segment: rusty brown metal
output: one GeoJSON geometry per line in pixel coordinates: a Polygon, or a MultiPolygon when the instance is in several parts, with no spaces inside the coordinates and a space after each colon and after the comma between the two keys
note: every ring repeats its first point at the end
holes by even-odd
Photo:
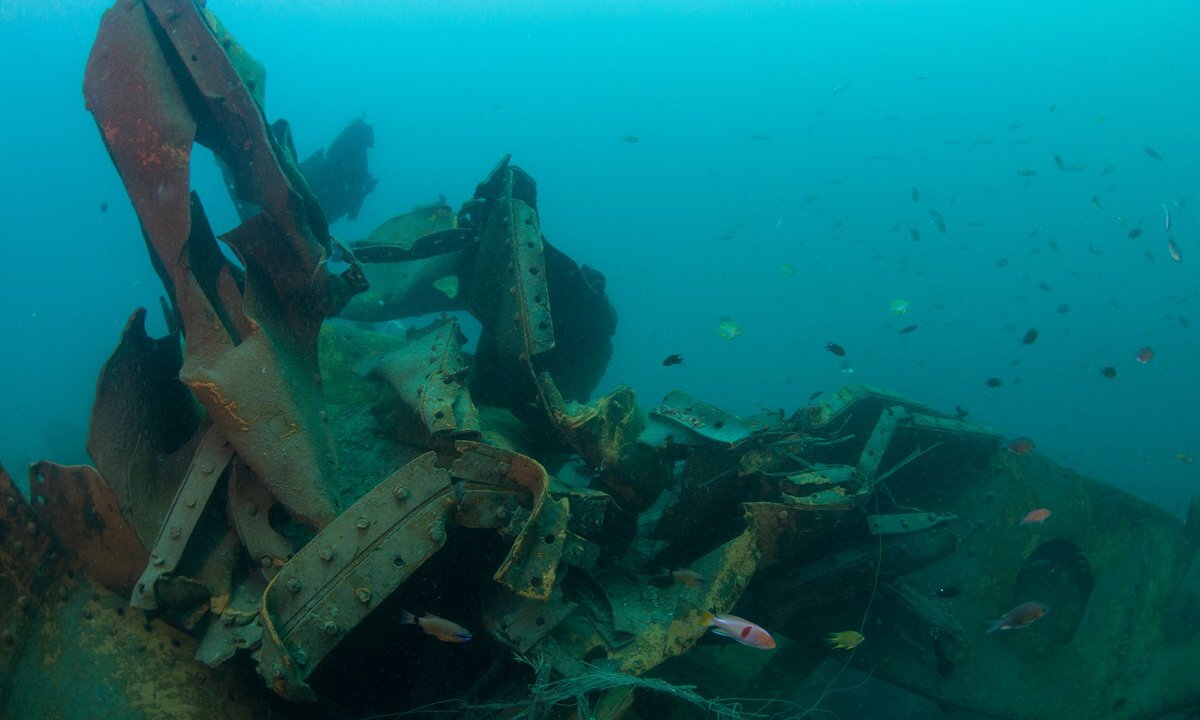
{"type": "Polygon", "coordinates": [[[466,340],[456,319],[448,318],[433,323],[419,331],[409,332],[406,345],[380,359],[371,372],[372,376],[382,379],[394,392],[394,402],[385,397],[376,405],[375,414],[382,427],[403,442],[423,447],[445,447],[455,439],[479,439],[481,428],[477,410],[471,400],[466,381],[470,369],[462,353],[462,347],[466,340]]]}
{"type": "Polygon", "coordinates": [[[30,494],[38,508],[38,515],[48,527],[60,546],[75,557],[89,578],[119,595],[128,596],[148,559],[148,551],[121,512],[118,501],[113,491],[94,468],[87,466],[62,466],[46,461],[41,461],[30,466],[30,494]]]}
{"type": "Polygon", "coordinates": [[[189,541],[217,483],[232,459],[233,449],[219,432],[209,429],[201,440],[192,463],[161,525],[156,539],[151,548],[149,562],[134,587],[130,602],[135,608],[150,609],[158,607],[157,586],[160,579],[172,573],[179,565],[189,541]]]}

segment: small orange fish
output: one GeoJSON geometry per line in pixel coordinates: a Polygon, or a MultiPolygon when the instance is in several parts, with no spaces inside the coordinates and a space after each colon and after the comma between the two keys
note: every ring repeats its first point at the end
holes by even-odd
{"type": "Polygon", "coordinates": [[[1011,442],[1007,448],[1008,452],[1019,455],[1024,455],[1033,451],[1036,447],[1034,441],[1026,437],[1018,437],[1011,442]]]}
{"type": "Polygon", "coordinates": [[[760,649],[768,650],[776,647],[775,641],[766,630],[742,618],[731,615],[716,615],[705,610],[701,618],[701,625],[712,628],[714,633],[720,635],[731,638],[744,645],[760,649]]]}
{"type": "Polygon", "coordinates": [[[1016,629],[1026,627],[1044,616],[1049,612],[1049,608],[1038,602],[1030,601],[1018,605],[1001,618],[990,622],[989,633],[998,630],[1016,629]]]}
{"type": "Polygon", "coordinates": [[[471,633],[464,628],[449,620],[427,613],[420,618],[416,618],[412,613],[402,610],[400,620],[401,624],[413,624],[418,626],[426,633],[444,642],[463,643],[470,641],[472,637],[471,633]]]}
{"type": "Polygon", "coordinates": [[[686,569],[676,569],[671,574],[672,578],[679,584],[687,586],[697,586],[705,584],[708,582],[707,578],[700,574],[694,571],[686,569]]]}
{"type": "Polygon", "coordinates": [[[1045,520],[1052,514],[1051,511],[1045,508],[1038,508],[1027,513],[1020,522],[1021,525],[1026,525],[1035,523],[1044,524],[1045,520]]]}
{"type": "Polygon", "coordinates": [[[1149,346],[1144,346],[1136,353],[1136,359],[1139,363],[1146,364],[1150,362],[1155,356],[1153,349],[1149,346]]]}

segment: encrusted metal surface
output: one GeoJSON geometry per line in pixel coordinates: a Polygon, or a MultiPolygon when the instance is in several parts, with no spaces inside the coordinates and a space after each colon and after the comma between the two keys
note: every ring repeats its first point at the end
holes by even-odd
{"type": "Polygon", "coordinates": [[[122,514],[115,494],[95,469],[88,466],[62,466],[46,461],[41,461],[30,466],[30,493],[38,508],[38,515],[45,523],[61,547],[75,557],[89,578],[121,596],[128,596],[148,560],[148,552],[122,514]]]}
{"type": "Polygon", "coordinates": [[[269,580],[292,555],[292,544],[270,525],[269,515],[277,500],[246,464],[235,459],[229,472],[227,498],[227,515],[251,558],[258,563],[261,574],[269,580]]]}

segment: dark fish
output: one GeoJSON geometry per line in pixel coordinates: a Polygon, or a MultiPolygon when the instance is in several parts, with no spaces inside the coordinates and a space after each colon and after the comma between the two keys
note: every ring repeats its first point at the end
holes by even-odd
{"type": "Polygon", "coordinates": [[[1007,266],[1008,262],[1007,258],[1001,258],[997,263],[997,267],[1003,268],[1007,266]]]}
{"type": "Polygon", "coordinates": [[[919,189],[914,185],[911,190],[911,197],[914,202],[918,202],[920,198],[920,193],[919,189]]]}
{"type": "Polygon", "coordinates": [[[960,587],[956,586],[944,586],[938,588],[934,591],[936,596],[944,598],[952,598],[961,595],[962,591],[960,587]]]}
{"type": "Polygon", "coordinates": [[[1131,239],[1135,239],[1139,237],[1143,232],[1141,228],[1136,228],[1136,227],[1129,231],[1128,236],[1131,239]]]}
{"type": "Polygon", "coordinates": [[[1011,122],[1007,129],[1010,131],[1015,130],[1023,126],[1024,122],[1018,119],[1011,122]]]}
{"type": "Polygon", "coordinates": [[[684,364],[684,359],[682,355],[678,354],[670,354],[662,362],[663,366],[681,365],[684,364]]]}
{"type": "Polygon", "coordinates": [[[635,144],[640,142],[640,138],[635,135],[626,135],[621,138],[622,141],[631,144],[635,144]]]}
{"type": "Polygon", "coordinates": [[[107,202],[105,201],[99,205],[100,212],[104,213],[108,211],[109,206],[107,202]]]}
{"type": "Polygon", "coordinates": [[[1099,371],[1106,378],[1110,379],[1115,378],[1117,374],[1117,370],[1112,366],[1106,366],[1099,371]]]}
{"type": "Polygon", "coordinates": [[[955,409],[955,415],[957,419],[965,419],[969,415],[969,411],[956,404],[955,409]]]}
{"type": "Polygon", "coordinates": [[[1064,303],[1059,305],[1056,311],[1059,314],[1067,314],[1070,310],[1070,306],[1064,303]]]}
{"type": "Polygon", "coordinates": [[[913,332],[917,330],[919,326],[915,324],[904,327],[904,328],[899,331],[900,336],[901,335],[913,332]]]}
{"type": "Polygon", "coordinates": [[[1029,345],[1034,343],[1037,339],[1039,334],[1037,329],[1031,327],[1025,334],[1022,340],[1022,344],[1029,345]]]}
{"type": "Polygon", "coordinates": [[[992,388],[997,388],[1002,385],[1002,381],[1000,378],[993,377],[986,379],[985,384],[986,386],[992,388]]]}
{"type": "Polygon", "coordinates": [[[910,235],[913,241],[920,241],[921,237],[919,231],[914,227],[910,229],[910,235]]]}
{"type": "Polygon", "coordinates": [[[1037,175],[1036,171],[1032,169],[1021,169],[1017,171],[1018,175],[1022,177],[1033,177],[1037,175]]]}
{"type": "Polygon", "coordinates": [[[1100,173],[1101,176],[1105,176],[1110,174],[1116,171],[1117,167],[1114,165],[1109,165],[1102,169],[1100,173]]]}
{"type": "Polygon", "coordinates": [[[1052,290],[1051,286],[1044,282],[1038,282],[1038,288],[1045,292],[1051,292],[1052,290]]]}
{"type": "Polygon", "coordinates": [[[1056,155],[1052,155],[1052,159],[1059,170],[1063,170],[1065,166],[1063,160],[1059,155],[1055,154],[1056,155]]]}
{"type": "Polygon", "coordinates": [[[826,350],[839,357],[845,356],[846,352],[844,348],[835,343],[827,341],[825,345],[826,350]]]}
{"type": "Polygon", "coordinates": [[[1143,144],[1142,148],[1146,155],[1153,159],[1162,161],[1163,159],[1162,155],[1152,147],[1143,144]]]}
{"type": "Polygon", "coordinates": [[[1091,198],[1092,203],[1098,211],[1102,211],[1102,206],[1100,201],[1096,195],[1093,195],[1091,198]]]}

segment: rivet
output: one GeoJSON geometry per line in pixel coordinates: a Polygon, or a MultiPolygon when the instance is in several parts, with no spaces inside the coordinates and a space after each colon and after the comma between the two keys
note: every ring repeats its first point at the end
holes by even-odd
{"type": "Polygon", "coordinates": [[[308,665],[308,657],[306,652],[301,648],[297,648],[292,652],[292,656],[297,665],[303,667],[308,665]]]}
{"type": "Polygon", "coordinates": [[[196,498],[190,496],[185,502],[185,506],[189,508],[194,508],[197,502],[196,498]]]}
{"type": "Polygon", "coordinates": [[[356,527],[360,530],[365,530],[370,526],[370,521],[367,517],[363,516],[359,516],[356,522],[356,527]]]}
{"type": "Polygon", "coordinates": [[[500,474],[507,475],[510,468],[510,463],[502,461],[498,462],[496,466],[497,470],[500,474]]]}
{"type": "Polygon", "coordinates": [[[778,520],[782,521],[786,521],[788,518],[788,512],[785,510],[780,510],[777,514],[778,520]]]}
{"type": "Polygon", "coordinates": [[[29,596],[25,595],[18,596],[17,602],[18,606],[22,609],[29,609],[31,605],[31,600],[29,596]]]}
{"type": "Polygon", "coordinates": [[[274,562],[271,557],[267,555],[263,555],[260,559],[260,564],[263,570],[269,569],[274,566],[274,562]]]}
{"type": "Polygon", "coordinates": [[[441,542],[445,539],[446,535],[444,527],[440,524],[434,524],[429,527],[429,537],[435,542],[441,542]]]}
{"type": "Polygon", "coordinates": [[[504,520],[508,518],[509,514],[508,508],[501,507],[497,507],[494,511],[495,517],[500,520],[504,520]]]}
{"type": "Polygon", "coordinates": [[[336,635],[338,632],[338,627],[334,621],[330,620],[325,622],[323,629],[327,635],[336,635]]]}
{"type": "Polygon", "coordinates": [[[155,557],[152,562],[154,567],[162,567],[166,565],[166,560],[160,557],[155,557]]]}
{"type": "Polygon", "coordinates": [[[214,470],[214,466],[210,463],[205,462],[200,467],[201,472],[205,474],[211,474],[214,470]]]}
{"type": "Polygon", "coordinates": [[[169,532],[170,538],[176,540],[180,539],[182,535],[182,530],[178,527],[172,527],[169,532]]]}
{"type": "Polygon", "coordinates": [[[327,562],[332,560],[334,552],[330,546],[325,546],[320,549],[319,554],[320,559],[327,562]]]}
{"type": "Polygon", "coordinates": [[[288,578],[286,585],[289,590],[294,593],[298,593],[303,588],[301,581],[297,578],[288,578]]]}
{"type": "Polygon", "coordinates": [[[394,491],[394,495],[398,501],[406,501],[411,495],[411,493],[406,487],[397,485],[394,491]]]}
{"type": "Polygon", "coordinates": [[[356,596],[359,601],[365,604],[370,602],[372,595],[371,591],[366,588],[358,588],[356,591],[356,596]]]}

